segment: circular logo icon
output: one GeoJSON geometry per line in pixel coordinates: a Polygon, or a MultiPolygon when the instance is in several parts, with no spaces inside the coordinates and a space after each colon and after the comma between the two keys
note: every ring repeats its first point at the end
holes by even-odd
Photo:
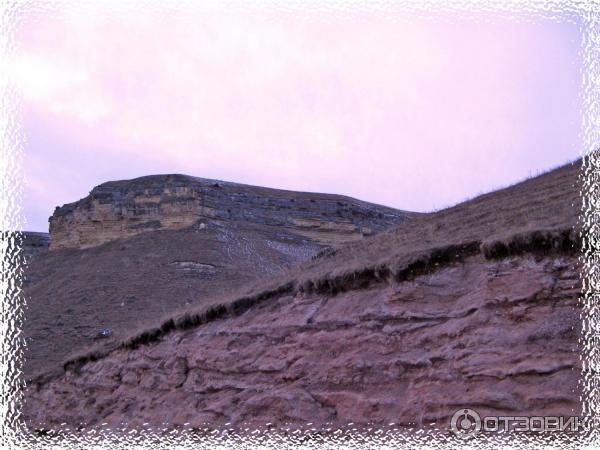
{"type": "Polygon", "coordinates": [[[462,409],[455,412],[451,420],[451,428],[453,433],[458,437],[462,439],[467,439],[476,436],[481,430],[482,424],[480,415],[475,411],[471,409],[462,409]]]}

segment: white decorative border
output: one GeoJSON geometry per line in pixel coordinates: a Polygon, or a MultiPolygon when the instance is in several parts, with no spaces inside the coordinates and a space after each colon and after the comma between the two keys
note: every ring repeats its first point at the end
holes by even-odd
{"type": "Polygon", "coordinates": [[[423,447],[452,448],[465,445],[477,448],[541,448],[600,447],[600,435],[595,425],[585,436],[497,434],[466,443],[457,440],[448,435],[436,435],[426,432],[404,433],[396,429],[373,430],[368,437],[353,429],[339,430],[325,438],[303,432],[261,431],[242,437],[226,430],[201,436],[182,433],[172,433],[160,436],[156,431],[130,430],[125,440],[106,430],[91,430],[82,434],[40,435],[26,434],[18,424],[23,340],[20,331],[25,306],[21,294],[22,269],[21,235],[10,230],[20,230],[24,220],[19,209],[23,181],[20,168],[24,137],[19,126],[19,109],[2,66],[15,47],[14,29],[24,10],[50,11],[58,6],[84,9],[91,14],[99,8],[131,13],[141,10],[216,8],[242,8],[259,12],[274,9],[296,10],[311,14],[363,15],[375,11],[384,12],[391,18],[402,16],[428,18],[435,12],[480,20],[500,16],[511,20],[518,14],[520,20],[559,19],[581,24],[582,48],[583,147],[581,154],[584,158],[581,176],[583,204],[581,219],[584,248],[581,258],[583,265],[583,324],[582,359],[584,371],[583,404],[584,414],[595,417],[600,411],[600,269],[600,138],[600,0],[556,0],[552,1],[484,0],[443,1],[439,0],[360,1],[340,0],[236,1],[220,0],[192,1],[154,0],[109,2],[81,0],[46,1],[42,0],[16,1],[0,3],[0,238],[2,313],[0,324],[0,371],[2,378],[0,408],[0,445],[4,448],[258,448],[404,448],[423,447]]]}

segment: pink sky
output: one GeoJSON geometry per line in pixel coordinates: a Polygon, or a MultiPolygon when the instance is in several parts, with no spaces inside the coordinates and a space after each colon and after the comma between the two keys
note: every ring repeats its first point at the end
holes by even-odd
{"type": "Polygon", "coordinates": [[[580,32],[574,24],[539,20],[536,24],[498,19],[480,23],[454,16],[451,21],[406,20],[383,13],[343,16],[326,13],[304,15],[283,9],[263,14],[235,8],[225,11],[214,9],[156,14],[148,12],[113,14],[66,10],[48,14],[25,14],[17,35],[18,48],[7,64],[22,102],[23,129],[26,136],[24,163],[24,229],[44,231],[55,206],[81,199],[96,185],[106,181],[162,173],[178,173],[286,189],[338,193],[407,210],[430,211],[519,180],[537,170],[550,168],[580,155],[580,32]]]}

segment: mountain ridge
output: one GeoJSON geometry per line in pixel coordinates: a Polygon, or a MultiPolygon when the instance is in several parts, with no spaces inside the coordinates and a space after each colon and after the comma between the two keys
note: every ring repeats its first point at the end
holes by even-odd
{"type": "Polygon", "coordinates": [[[175,174],[171,175],[152,175],[129,180],[110,181],[97,186],[85,198],[56,208],[50,220],[51,250],[63,248],[87,248],[117,239],[159,229],[182,229],[193,225],[201,220],[241,220],[267,225],[292,227],[299,233],[327,244],[332,244],[360,238],[374,233],[417,214],[334,194],[308,193],[274,189],[175,174]]]}

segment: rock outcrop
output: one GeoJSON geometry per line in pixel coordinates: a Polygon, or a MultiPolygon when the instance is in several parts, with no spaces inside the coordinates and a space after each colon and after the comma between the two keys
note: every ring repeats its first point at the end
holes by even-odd
{"type": "MultiPolygon", "coordinates": [[[[575,163],[503,190],[487,194],[443,211],[417,217],[368,239],[319,252],[314,258],[264,279],[245,294],[225,297],[205,308],[190,308],[135,333],[111,348],[97,348],[64,362],[63,369],[31,379],[25,391],[24,420],[33,429],[94,427],[148,424],[154,428],[284,427],[314,428],[397,424],[420,427],[433,424],[444,429],[455,410],[471,407],[483,415],[526,416],[572,416],[581,413],[579,339],[581,332],[578,217],[580,209],[578,179],[580,164],[575,163]]],[[[204,266],[182,265],[187,270],[213,270],[204,266]]]]}
{"type": "Polygon", "coordinates": [[[51,248],[31,261],[25,269],[24,292],[27,302],[24,330],[26,342],[24,371],[28,375],[57,366],[69,355],[97,343],[108,345],[178,310],[216,303],[255,279],[271,276],[313,256],[331,244],[356,239],[418,215],[335,195],[296,193],[173,175],[106,183],[93,189],[88,197],[58,209],[50,220],[51,248]]]}
{"type": "Polygon", "coordinates": [[[56,209],[50,220],[51,249],[74,248],[86,248],[149,231],[162,230],[178,230],[188,228],[202,221],[241,221],[272,227],[282,227],[322,244],[330,245],[360,238],[399,223],[413,214],[341,196],[278,190],[180,175],[161,175],[143,177],[132,180],[109,182],[96,187],[86,198],[56,209]]]}
{"type": "Polygon", "coordinates": [[[28,387],[25,418],[33,428],[60,428],[63,422],[70,427],[122,426],[160,428],[262,428],[269,423],[277,428],[292,427],[321,429],[348,425],[381,427],[393,423],[403,426],[437,425],[443,429],[454,411],[470,406],[483,415],[557,415],[566,417],[579,414],[579,358],[576,345],[580,329],[577,302],[579,287],[576,257],[557,254],[541,258],[525,255],[490,261],[480,254],[401,283],[380,283],[368,288],[334,296],[298,293],[279,296],[256,305],[243,314],[227,316],[193,329],[173,332],[148,345],[115,351],[98,361],[70,367],[62,377],[28,387]]]}

